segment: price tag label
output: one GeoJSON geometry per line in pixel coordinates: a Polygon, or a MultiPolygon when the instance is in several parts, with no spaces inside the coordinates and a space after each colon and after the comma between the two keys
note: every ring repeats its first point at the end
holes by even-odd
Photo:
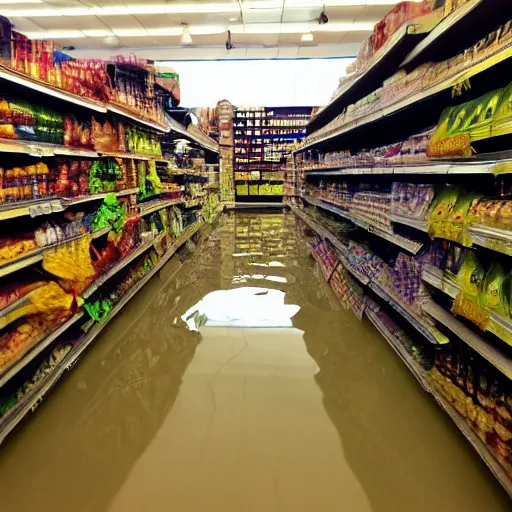
{"type": "Polygon", "coordinates": [[[52,213],[52,206],[50,202],[46,203],[42,203],[32,206],[29,207],[29,214],[32,218],[43,215],[47,215],[52,213]]]}
{"type": "Polygon", "coordinates": [[[54,156],[54,154],[53,149],[49,148],[50,147],[38,146],[31,146],[30,149],[30,154],[39,157],[47,157],[54,156]]]}
{"type": "Polygon", "coordinates": [[[61,201],[59,200],[52,200],[50,203],[52,212],[60,212],[64,210],[64,208],[61,201]]]}

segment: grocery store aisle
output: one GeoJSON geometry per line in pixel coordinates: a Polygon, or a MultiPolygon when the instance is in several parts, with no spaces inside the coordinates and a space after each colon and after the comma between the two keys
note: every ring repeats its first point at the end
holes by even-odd
{"type": "Polygon", "coordinates": [[[340,309],[309,256],[305,241],[297,233],[293,215],[238,214],[224,217],[221,227],[182,265],[175,259],[140,292],[36,413],[0,449],[0,511],[5,512],[65,512],[213,511],[232,512],[307,511],[394,512],[510,510],[510,501],[456,429],[420,387],[388,345],[367,321],[359,322],[351,312],[340,309]],[[230,293],[206,297],[208,293],[248,286],[265,287],[275,291],[230,299],[230,293]],[[187,328],[181,317],[185,317],[190,327],[214,320],[220,325],[240,317],[239,312],[247,312],[237,328],[203,326],[200,334],[187,328]],[[285,293],[285,304],[301,307],[289,327],[290,308],[279,304],[279,290],[285,293]],[[247,326],[263,321],[283,328],[252,329],[247,326]]]}

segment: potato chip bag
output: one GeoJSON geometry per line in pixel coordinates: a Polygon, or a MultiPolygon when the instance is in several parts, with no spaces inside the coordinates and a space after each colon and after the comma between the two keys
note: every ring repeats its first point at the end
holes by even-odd
{"type": "Polygon", "coordinates": [[[481,306],[487,309],[506,315],[509,309],[507,297],[505,291],[505,281],[507,276],[501,264],[499,263],[493,263],[490,268],[481,284],[478,301],[481,306]]]}
{"type": "Polygon", "coordinates": [[[484,277],[484,270],[474,251],[467,250],[463,258],[463,261],[456,278],[457,283],[466,297],[476,302],[478,298],[481,283],[484,277]]]}

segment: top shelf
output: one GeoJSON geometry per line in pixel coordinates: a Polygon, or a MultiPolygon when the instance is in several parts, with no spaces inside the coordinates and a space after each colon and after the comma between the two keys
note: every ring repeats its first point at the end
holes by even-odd
{"type": "Polygon", "coordinates": [[[169,116],[166,116],[171,131],[175,132],[181,135],[186,139],[197,144],[202,147],[212,152],[216,153],[220,153],[219,145],[212,139],[206,135],[197,135],[186,130],[186,128],[177,121],[169,116]]]}
{"type": "Polygon", "coordinates": [[[360,130],[373,128],[375,135],[375,145],[379,145],[381,137],[392,134],[397,141],[399,136],[405,138],[414,133],[418,133],[424,126],[437,124],[442,111],[452,101],[451,88],[471,78],[471,96],[475,97],[489,91],[490,85],[496,78],[509,81],[509,70],[508,61],[512,56],[512,43],[492,52],[484,53],[470,66],[462,66],[454,70],[453,74],[447,77],[441,77],[435,81],[429,82],[410,91],[406,91],[401,95],[394,96],[393,100],[351,118],[319,136],[313,138],[294,152],[299,152],[320,144],[333,142],[342,136],[351,138],[360,137],[360,130]]]}
{"type": "MultiPolygon", "coordinates": [[[[319,112],[315,118],[308,124],[308,136],[328,124],[348,107],[377,90],[387,78],[391,77],[401,66],[410,71],[429,61],[439,62],[454,56],[470,47],[512,18],[512,2],[505,0],[471,0],[440,21],[430,32],[409,32],[415,29],[415,25],[407,25],[398,30],[374,56],[364,73],[345,85],[331,102],[319,112]]],[[[407,107],[429,96],[428,87],[424,94],[415,94],[414,101],[402,102],[394,111],[407,107]]],[[[459,79],[466,79],[482,71],[482,66],[476,65],[474,72],[466,70],[459,79]]],[[[438,92],[453,85],[452,80],[446,80],[445,87],[435,88],[430,86],[430,91],[438,92]]],[[[330,137],[326,137],[307,145],[312,146],[330,137]]],[[[365,120],[358,120],[358,124],[365,124],[365,120]]],[[[494,64],[488,63],[487,68],[494,64]]]]}
{"type": "Polygon", "coordinates": [[[324,107],[320,110],[307,126],[309,134],[324,126],[335,118],[346,107],[371,93],[393,74],[404,59],[411,51],[426,35],[417,24],[407,24],[400,28],[371,59],[365,71],[342,87],[336,96],[324,107]]]}
{"type": "Polygon", "coordinates": [[[439,61],[448,58],[470,46],[483,37],[495,30],[499,24],[504,23],[512,16],[512,6],[510,0],[470,0],[447,16],[420,42],[416,46],[403,61],[402,66],[412,68],[428,61],[439,61]]]}
{"type": "MultiPolygon", "coordinates": [[[[97,101],[82,97],[68,92],[46,83],[32,78],[0,64],[0,78],[15,84],[61,100],[100,113],[106,113],[110,112],[124,117],[150,128],[163,133],[168,133],[172,130],[180,134],[187,133],[185,129],[180,124],[173,120],[164,124],[157,123],[143,117],[137,113],[124,106],[115,104],[97,101]]],[[[192,137],[193,140],[213,151],[219,151],[212,148],[214,143],[213,140],[211,145],[192,137]]]]}

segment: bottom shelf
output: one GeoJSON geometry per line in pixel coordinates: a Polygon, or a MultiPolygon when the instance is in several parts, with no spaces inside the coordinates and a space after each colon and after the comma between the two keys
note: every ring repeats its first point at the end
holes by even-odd
{"type": "Polygon", "coordinates": [[[489,448],[478,436],[471,426],[432,385],[429,374],[419,366],[407,352],[401,343],[384,326],[375,313],[367,310],[367,316],[372,323],[388,342],[411,372],[416,378],[425,391],[432,395],[438,404],[443,410],[452,420],[461,432],[488,467],[509,495],[512,497],[512,480],[508,473],[496,458],[489,448]]]}
{"type": "Polygon", "coordinates": [[[127,292],[113,308],[103,322],[98,323],[79,339],[71,350],[46,378],[0,419],[0,444],[27,415],[35,410],[47,394],[64,374],[68,370],[75,364],[83,353],[110,322],[122,309],[169,260],[176,252],[182,246],[205,224],[201,220],[191,226],[179,236],[153,268],[127,292]]]}
{"type": "MultiPolygon", "coordinates": [[[[389,330],[376,313],[367,307],[366,312],[367,317],[397,354],[426,392],[432,395],[441,408],[453,421],[509,495],[512,499],[512,476],[500,462],[494,452],[478,435],[467,420],[461,416],[435,387],[435,380],[432,373],[423,369],[418,363],[407,351],[405,347],[397,337],[389,330]]],[[[325,230],[315,222],[308,218],[307,214],[296,208],[292,208],[293,212],[321,236],[329,239],[333,236],[329,233],[327,237],[325,230]]]]}

